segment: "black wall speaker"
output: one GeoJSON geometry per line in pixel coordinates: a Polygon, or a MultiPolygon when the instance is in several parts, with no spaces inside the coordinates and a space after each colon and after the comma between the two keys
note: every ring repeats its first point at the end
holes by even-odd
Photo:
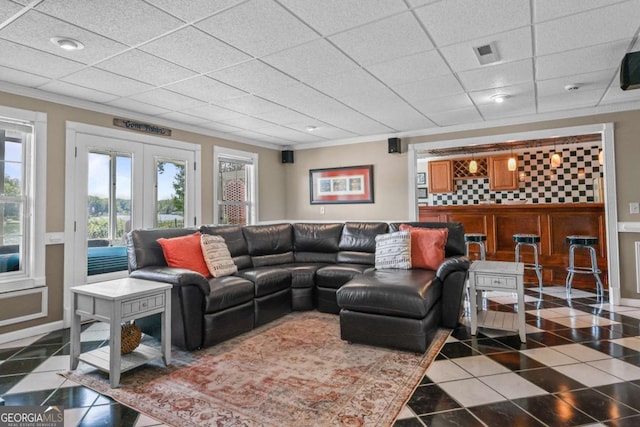
{"type": "Polygon", "coordinates": [[[398,138],[389,138],[388,141],[388,153],[401,153],[401,140],[398,138]]]}
{"type": "Polygon", "coordinates": [[[631,90],[640,88],[640,51],[639,51],[626,54],[622,61],[620,71],[620,86],[622,90],[631,90]]]}
{"type": "Polygon", "coordinates": [[[281,155],[282,163],[294,163],[294,151],[292,150],[285,150],[281,152],[281,155]]]}

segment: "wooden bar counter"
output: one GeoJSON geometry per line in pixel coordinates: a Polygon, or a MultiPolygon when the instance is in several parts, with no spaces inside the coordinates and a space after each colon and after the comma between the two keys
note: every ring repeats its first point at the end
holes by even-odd
{"type": "MultiPolygon", "coordinates": [[[[419,206],[419,220],[441,222],[454,221],[463,223],[466,233],[483,233],[487,235],[486,248],[486,260],[507,261],[514,261],[515,247],[512,236],[519,233],[540,235],[540,262],[544,268],[543,273],[543,284],[548,285],[564,285],[568,263],[568,246],[564,238],[569,235],[589,235],[598,237],[599,243],[596,247],[598,266],[602,271],[601,279],[607,287],[607,258],[604,205],[600,203],[569,203],[565,204],[493,204],[442,206],[419,206]]],[[[595,282],[592,275],[576,274],[572,286],[576,288],[595,289],[595,282]]],[[[587,251],[576,250],[576,266],[590,266],[590,261],[587,251]]],[[[533,262],[532,248],[524,247],[521,251],[522,262],[533,262]]],[[[525,276],[525,283],[537,283],[534,272],[527,269],[525,276]]],[[[471,245],[470,259],[479,259],[479,251],[476,245],[471,245]]]]}

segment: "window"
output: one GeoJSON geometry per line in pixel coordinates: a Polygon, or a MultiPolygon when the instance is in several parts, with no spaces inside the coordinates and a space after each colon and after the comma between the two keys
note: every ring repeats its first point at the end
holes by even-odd
{"type": "Polygon", "coordinates": [[[45,136],[46,122],[44,114],[0,107],[0,293],[31,288],[44,285],[44,263],[34,261],[44,259],[44,201],[38,199],[36,190],[40,190],[43,186],[42,180],[46,179],[44,161],[46,157],[46,141],[45,136]],[[40,144],[37,151],[36,144],[40,144]]]}
{"type": "Polygon", "coordinates": [[[159,228],[176,228],[185,226],[185,174],[186,162],[167,159],[156,158],[155,162],[156,166],[156,182],[155,186],[156,192],[156,221],[155,226],[159,228]]]}
{"type": "Polygon", "coordinates": [[[214,212],[216,224],[237,224],[244,225],[257,223],[257,194],[256,187],[257,165],[258,154],[216,147],[214,151],[214,197],[215,201],[214,212]]]}

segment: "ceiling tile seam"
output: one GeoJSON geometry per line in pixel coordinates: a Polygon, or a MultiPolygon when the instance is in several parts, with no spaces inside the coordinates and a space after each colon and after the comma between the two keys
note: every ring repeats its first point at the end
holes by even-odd
{"type": "Polygon", "coordinates": [[[3,29],[18,19],[31,10],[40,3],[45,0],[35,0],[30,3],[26,5],[22,6],[22,9],[1,23],[0,24],[0,30],[3,29]]]}
{"type": "MultiPolygon", "coordinates": [[[[469,96],[469,90],[465,86],[457,73],[446,59],[441,50],[441,46],[438,46],[435,42],[424,22],[420,19],[413,9],[411,12],[414,18],[427,37],[431,42],[435,48],[436,51],[446,66],[449,70],[451,74],[456,80],[460,86],[465,92],[465,94],[472,104],[483,121],[487,120],[482,113],[482,112],[472,97],[469,96]]],[[[436,121],[425,115],[427,118],[439,127],[443,125],[439,125],[436,121]]]]}
{"type": "Polygon", "coordinates": [[[629,2],[634,0],[622,0],[617,2],[598,6],[587,9],[577,12],[573,11],[570,13],[559,16],[554,17],[546,20],[534,21],[535,24],[542,24],[564,19],[568,17],[571,17],[592,12],[595,10],[608,8],[624,3],[629,2]]]}
{"type": "Polygon", "coordinates": [[[540,113],[539,107],[538,90],[538,82],[536,74],[537,66],[537,40],[536,35],[537,35],[535,23],[535,17],[537,13],[535,2],[535,0],[529,0],[530,14],[530,19],[531,27],[530,25],[531,37],[532,61],[533,90],[534,92],[535,113],[540,113]]]}
{"type": "Polygon", "coordinates": [[[247,3],[252,0],[239,0],[235,3],[231,5],[227,6],[212,13],[196,19],[188,21],[155,4],[151,3],[147,0],[141,0],[150,6],[159,10],[189,25],[195,26],[193,25],[217,15],[227,12],[245,3],[247,3]]]}

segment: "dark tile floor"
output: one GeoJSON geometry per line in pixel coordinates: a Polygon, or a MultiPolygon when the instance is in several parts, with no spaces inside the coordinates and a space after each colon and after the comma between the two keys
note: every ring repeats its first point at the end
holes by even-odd
{"type": "MultiPolygon", "coordinates": [[[[568,301],[563,287],[546,287],[542,294],[534,288],[526,290],[527,342],[521,343],[516,333],[481,328],[477,336],[471,336],[465,316],[462,325],[455,330],[398,417],[395,426],[636,426],[640,425],[640,308],[611,306],[598,300],[593,293],[575,290],[568,301]]],[[[91,390],[68,381],[56,373],[69,368],[69,331],[63,330],[45,335],[0,345],[0,395],[7,405],[64,405],[66,426],[160,426],[158,422],[91,390]]],[[[107,325],[96,323],[84,327],[82,338],[83,351],[105,345],[108,334],[107,325]]],[[[509,313],[518,309],[513,294],[487,293],[484,304],[489,309],[509,313]]]]}

